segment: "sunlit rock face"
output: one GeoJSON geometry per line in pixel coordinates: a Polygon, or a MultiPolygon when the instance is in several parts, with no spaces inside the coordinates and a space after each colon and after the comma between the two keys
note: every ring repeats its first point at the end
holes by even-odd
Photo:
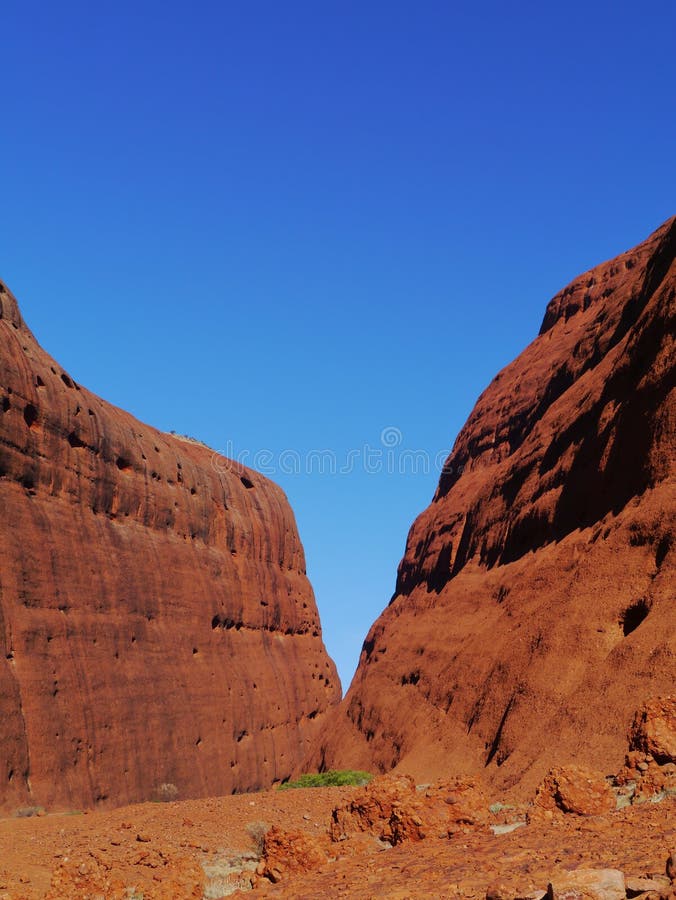
{"type": "Polygon", "coordinates": [[[675,423],[676,219],[671,219],[641,245],[577,278],[549,302],[538,338],[485,389],[454,445],[432,503],[413,524],[399,570],[395,595],[366,638],[355,679],[345,700],[327,719],[307,764],[408,771],[425,781],[459,771],[482,771],[494,787],[532,792],[551,765],[576,761],[607,772],[619,769],[626,749],[626,733],[636,707],[648,697],[671,694],[676,680],[676,602],[674,597],[675,423]]]}
{"type": "Polygon", "coordinates": [[[339,700],[341,686],[323,645],[319,620],[292,511],[281,489],[265,478],[213,454],[205,445],[161,433],[86,391],[41,349],[21,318],[15,298],[0,285],[0,738],[4,771],[0,772],[0,803],[6,810],[32,804],[58,808],[212,795],[265,787],[289,774],[305,753],[328,708],[339,700]]]}

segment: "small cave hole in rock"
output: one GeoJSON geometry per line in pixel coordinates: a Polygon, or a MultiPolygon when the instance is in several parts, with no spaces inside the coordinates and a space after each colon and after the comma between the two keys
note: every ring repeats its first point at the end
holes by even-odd
{"type": "Polygon", "coordinates": [[[131,462],[127,459],[123,457],[117,457],[116,464],[117,468],[121,471],[128,471],[131,467],[131,462]]]}
{"type": "Polygon", "coordinates": [[[71,432],[68,436],[68,442],[72,448],[84,448],[86,445],[84,441],[74,432],[71,432]]]}
{"type": "Polygon", "coordinates": [[[75,386],[72,380],[66,373],[62,373],[61,378],[63,382],[69,389],[73,389],[75,386]]]}
{"type": "Polygon", "coordinates": [[[637,629],[646,618],[650,611],[650,606],[642,599],[629,606],[621,616],[620,623],[625,637],[637,629]]]}
{"type": "Polygon", "coordinates": [[[46,386],[44,381],[41,377],[40,375],[36,375],[36,386],[39,388],[46,386]]]}
{"type": "Polygon", "coordinates": [[[11,405],[10,400],[8,396],[4,396],[2,399],[2,410],[3,412],[7,412],[11,407],[11,405]]]}
{"type": "Polygon", "coordinates": [[[246,489],[250,489],[254,488],[254,484],[253,483],[250,479],[245,476],[241,476],[240,479],[241,482],[246,489]]]}
{"type": "Polygon", "coordinates": [[[30,428],[35,424],[38,416],[38,412],[36,407],[32,404],[28,403],[24,410],[24,418],[27,426],[30,428]]]}
{"type": "Polygon", "coordinates": [[[655,557],[655,566],[659,569],[667,556],[671,546],[671,540],[669,535],[665,535],[660,541],[657,547],[655,557]]]}

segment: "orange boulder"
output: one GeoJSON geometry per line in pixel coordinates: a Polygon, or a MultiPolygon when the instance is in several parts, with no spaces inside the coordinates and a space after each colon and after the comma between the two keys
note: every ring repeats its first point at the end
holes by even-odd
{"type": "Polygon", "coordinates": [[[550,771],[538,789],[535,800],[535,806],[549,811],[567,813],[582,816],[598,816],[616,809],[615,796],[608,782],[600,773],[575,765],[558,767],[550,771]]]}

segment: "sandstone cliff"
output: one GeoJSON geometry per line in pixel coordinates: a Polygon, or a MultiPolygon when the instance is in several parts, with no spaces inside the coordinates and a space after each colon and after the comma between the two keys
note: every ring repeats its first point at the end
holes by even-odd
{"type": "Polygon", "coordinates": [[[531,791],[550,765],[574,760],[614,772],[621,765],[633,710],[649,696],[672,692],[676,683],[676,604],[674,596],[675,416],[676,219],[671,219],[640,246],[576,279],[549,303],[538,338],[487,387],[458,437],[430,507],[413,524],[398,574],[396,593],[364,642],[358,670],[345,701],[329,718],[305,767],[348,765],[385,771],[395,766],[427,780],[450,772],[483,770],[496,786],[531,791]]]}
{"type": "Polygon", "coordinates": [[[117,804],[156,797],[212,795],[262,787],[287,776],[298,762],[326,712],[340,697],[339,679],[322,643],[319,619],[292,511],[281,489],[258,474],[217,458],[205,447],[158,432],[83,389],[40,348],[23,321],[14,297],[0,284],[0,749],[0,804],[5,810],[27,805],[79,808],[105,802],[117,804]]]}

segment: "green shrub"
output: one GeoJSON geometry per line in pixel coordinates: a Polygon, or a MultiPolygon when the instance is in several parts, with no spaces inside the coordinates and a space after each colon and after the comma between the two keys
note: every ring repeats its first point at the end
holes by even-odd
{"type": "Polygon", "coordinates": [[[340,786],[362,786],[367,784],[373,777],[370,773],[351,770],[333,770],[323,773],[314,773],[301,775],[297,780],[281,784],[278,790],[340,786]]]}

